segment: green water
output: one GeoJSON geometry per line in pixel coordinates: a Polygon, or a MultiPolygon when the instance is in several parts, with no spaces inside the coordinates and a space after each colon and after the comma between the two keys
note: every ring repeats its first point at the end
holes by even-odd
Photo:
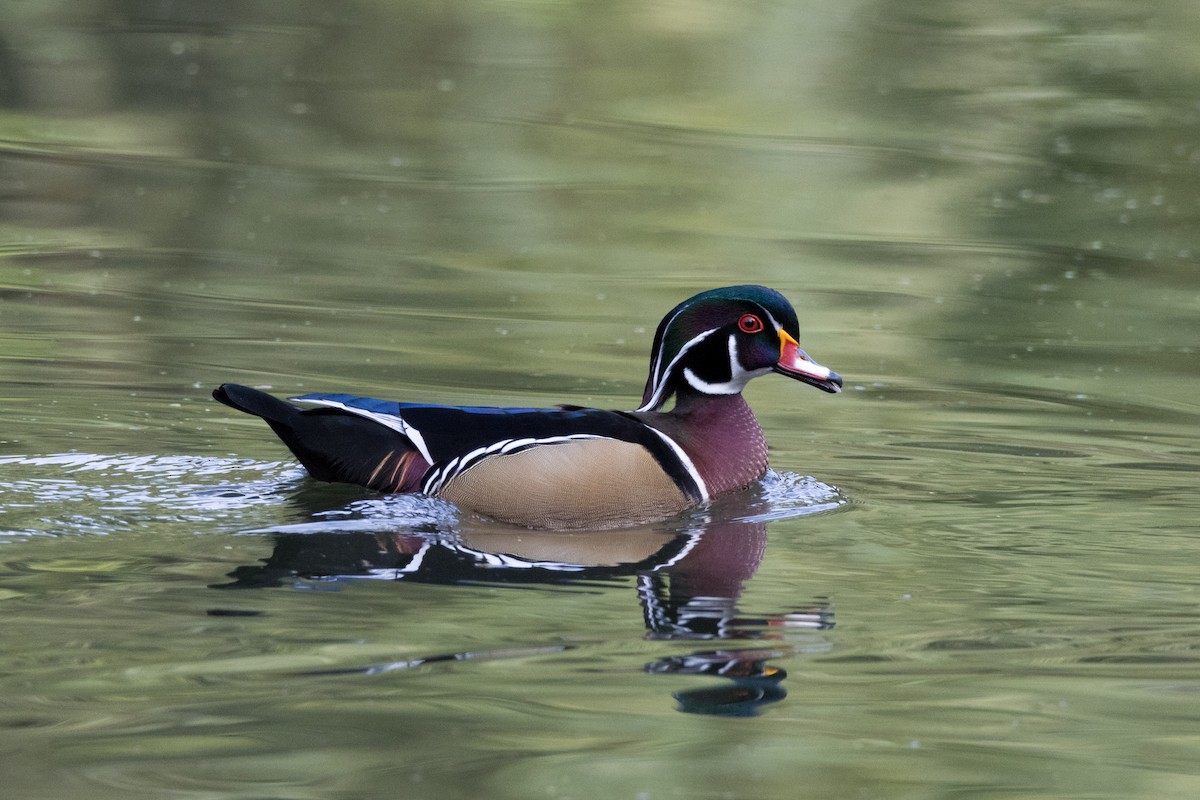
{"type": "Polygon", "coordinates": [[[14,3],[0,12],[0,627],[0,795],[16,798],[1191,798],[1200,794],[1200,400],[1200,165],[1200,12],[1191,3],[905,4],[395,4],[82,3],[14,3]],[[230,380],[289,394],[325,390],[446,403],[637,405],[654,328],[664,312],[692,292],[741,281],[770,284],[797,304],[804,347],[847,380],[836,397],[772,376],[747,389],[770,443],[773,472],[760,488],[666,523],[613,535],[514,532],[423,498],[384,498],[309,482],[262,423],[211,402],[211,387],[230,380]]]}

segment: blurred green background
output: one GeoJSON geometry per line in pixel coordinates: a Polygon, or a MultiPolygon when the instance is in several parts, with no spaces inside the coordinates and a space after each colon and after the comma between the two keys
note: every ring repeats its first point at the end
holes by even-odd
{"type": "Polygon", "coordinates": [[[519,2],[4,0],[0,12],[0,568],[0,755],[13,797],[588,797],[1193,798],[1200,792],[1197,685],[1197,341],[1200,337],[1200,6],[1183,0],[1028,2],[519,2]],[[837,398],[768,378],[748,389],[784,483],[807,474],[834,487],[839,511],[771,522],[766,556],[745,602],[772,612],[834,598],[839,627],[789,646],[790,697],[755,720],[704,720],[675,711],[668,693],[698,683],[643,676],[641,666],[671,646],[647,640],[631,582],[567,594],[372,582],[339,592],[265,591],[217,596],[208,586],[272,551],[266,529],[352,516],[386,529],[419,525],[304,482],[264,425],[213,404],[210,389],[227,379],[288,393],[334,391],[451,403],[637,405],[654,328],[664,312],[692,292],[742,281],[772,285],[795,302],[807,351],[847,379],[837,398]],[[573,652],[337,682],[300,676],[300,670],[451,651],[566,644],[573,652]],[[220,603],[261,612],[262,618],[205,618],[220,603]]]}

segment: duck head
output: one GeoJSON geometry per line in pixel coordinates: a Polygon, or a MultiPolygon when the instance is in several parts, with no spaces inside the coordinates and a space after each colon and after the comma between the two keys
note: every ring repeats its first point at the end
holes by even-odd
{"type": "Polygon", "coordinates": [[[649,375],[639,411],[659,410],[674,393],[691,391],[703,395],[731,395],[740,393],[751,379],[774,371],[830,393],[841,391],[842,378],[836,373],[812,360],[798,343],[798,321],[794,309],[783,295],[764,286],[740,285],[706,291],[683,301],[668,313],[658,327],[654,340],[649,375]]]}

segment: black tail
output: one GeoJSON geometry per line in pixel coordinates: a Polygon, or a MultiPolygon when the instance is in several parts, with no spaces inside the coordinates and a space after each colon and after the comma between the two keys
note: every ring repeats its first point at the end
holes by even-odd
{"type": "Polygon", "coordinates": [[[269,422],[290,425],[294,423],[296,418],[301,414],[301,410],[261,391],[240,385],[227,383],[222,385],[213,391],[213,397],[220,402],[235,409],[260,417],[269,422]]]}
{"type": "Polygon", "coordinates": [[[236,384],[223,384],[213,392],[214,399],[233,408],[263,419],[314,478],[325,481],[352,483],[389,492],[414,491],[426,467],[410,441],[400,433],[373,421],[335,409],[325,408],[302,410],[263,392],[236,384]]]}

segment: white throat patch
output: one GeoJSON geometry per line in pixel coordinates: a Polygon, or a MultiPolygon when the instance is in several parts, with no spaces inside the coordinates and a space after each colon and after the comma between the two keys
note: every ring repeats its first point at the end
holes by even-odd
{"type": "Polygon", "coordinates": [[[729,364],[731,377],[727,382],[709,382],[702,379],[689,368],[684,369],[683,374],[690,386],[700,392],[712,395],[730,395],[740,393],[751,379],[767,374],[771,371],[770,367],[752,371],[747,370],[742,366],[738,357],[737,338],[735,334],[731,334],[728,343],[729,364]]]}

